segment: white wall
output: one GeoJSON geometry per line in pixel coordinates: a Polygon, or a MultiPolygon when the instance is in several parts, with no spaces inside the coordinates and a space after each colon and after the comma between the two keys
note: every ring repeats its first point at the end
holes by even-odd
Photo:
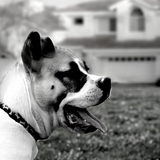
{"type": "Polygon", "coordinates": [[[94,19],[92,15],[88,14],[89,15],[79,14],[66,14],[68,15],[64,15],[61,17],[63,21],[66,28],[67,28],[66,35],[68,38],[72,38],[93,37],[95,35],[94,30],[94,19]],[[75,25],[74,23],[74,19],[77,17],[83,17],[83,21],[84,21],[83,25],[75,25]]]}
{"type": "MultiPolygon", "coordinates": [[[[156,17],[154,21],[154,24],[156,32],[154,32],[158,38],[159,36],[160,38],[160,11],[159,9],[156,13],[155,11],[155,15],[156,17]]],[[[152,30],[153,32],[153,29],[152,30]]]]}
{"type": "Polygon", "coordinates": [[[95,28],[94,26],[95,32],[95,34],[98,35],[103,35],[101,36],[108,35],[116,35],[116,31],[114,32],[110,31],[110,20],[109,22],[110,18],[115,17],[115,15],[110,15],[112,16],[108,15],[102,15],[100,16],[94,16],[94,20],[95,26],[94,24],[95,28]]]}
{"type": "Polygon", "coordinates": [[[63,23],[66,28],[66,36],[69,38],[87,38],[92,37],[98,35],[114,35],[117,33],[115,32],[111,32],[109,29],[109,19],[116,16],[115,13],[105,11],[107,12],[101,12],[97,13],[91,12],[70,12],[65,14],[65,13],[60,14],[60,18],[62,23],[63,23]],[[74,23],[74,19],[77,17],[83,17],[84,23],[83,25],[75,25],[74,23]],[[103,20],[99,20],[102,19],[103,17],[103,20]],[[104,28],[104,29],[101,28],[105,27],[104,28]]]}

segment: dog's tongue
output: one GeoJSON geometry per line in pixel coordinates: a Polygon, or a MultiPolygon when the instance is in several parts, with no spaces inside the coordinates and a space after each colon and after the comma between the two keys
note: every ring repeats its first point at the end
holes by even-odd
{"type": "Polygon", "coordinates": [[[78,110],[78,112],[83,119],[84,119],[93,126],[98,129],[104,133],[107,131],[107,127],[102,123],[101,124],[100,120],[97,119],[93,114],[89,113],[87,109],[82,109],[84,110],[78,110]]]}

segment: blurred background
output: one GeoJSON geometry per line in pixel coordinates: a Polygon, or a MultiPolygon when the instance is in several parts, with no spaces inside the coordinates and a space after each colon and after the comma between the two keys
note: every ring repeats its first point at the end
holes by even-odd
{"type": "Polygon", "coordinates": [[[160,0],[0,0],[0,77],[2,77],[7,69],[13,65],[20,57],[23,44],[30,31],[35,30],[39,32],[42,36],[49,36],[55,44],[72,50],[86,61],[89,66],[91,74],[105,75],[111,77],[113,85],[111,98],[99,106],[98,110],[93,108],[92,112],[103,121],[108,126],[108,133],[104,135],[98,132],[88,135],[84,135],[72,133],[63,129],[58,129],[48,141],[39,143],[39,152],[37,160],[104,160],[160,160],[160,154],[160,92],[158,87],[160,86],[160,0]]]}

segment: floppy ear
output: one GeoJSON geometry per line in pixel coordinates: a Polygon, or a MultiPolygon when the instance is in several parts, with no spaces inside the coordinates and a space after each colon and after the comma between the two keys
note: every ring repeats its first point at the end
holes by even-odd
{"type": "Polygon", "coordinates": [[[55,48],[51,40],[47,37],[43,39],[44,38],[41,38],[38,32],[32,31],[28,36],[25,42],[23,47],[21,56],[26,69],[28,70],[28,69],[33,72],[38,72],[40,70],[41,66],[41,59],[46,58],[53,58],[55,52],[55,48]]]}

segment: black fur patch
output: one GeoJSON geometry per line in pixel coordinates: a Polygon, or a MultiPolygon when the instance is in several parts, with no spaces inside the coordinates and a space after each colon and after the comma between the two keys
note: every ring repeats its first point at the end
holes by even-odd
{"type": "Polygon", "coordinates": [[[47,38],[41,39],[41,43],[42,55],[47,58],[53,58],[54,57],[55,49],[55,48],[50,38],[49,37],[45,37],[47,38]]]}
{"type": "Polygon", "coordinates": [[[80,70],[78,66],[75,62],[70,62],[70,69],[66,71],[57,71],[59,72],[55,73],[55,77],[56,77],[62,82],[64,86],[66,86],[69,92],[77,92],[83,87],[87,80],[87,75],[86,75],[82,72],[80,70]]]}

